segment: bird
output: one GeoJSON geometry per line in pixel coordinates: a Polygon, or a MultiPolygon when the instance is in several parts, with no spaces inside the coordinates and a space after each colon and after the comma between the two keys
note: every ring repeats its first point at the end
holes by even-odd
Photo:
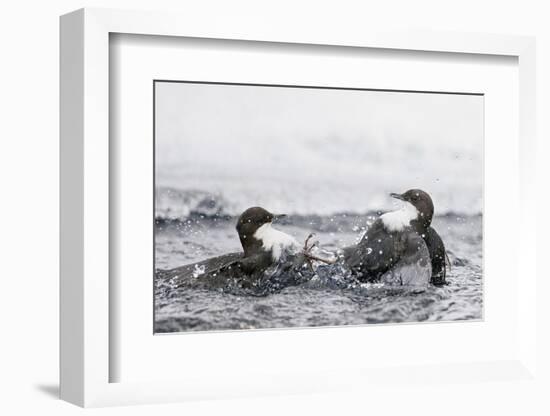
{"type": "Polygon", "coordinates": [[[240,267],[246,272],[250,274],[260,270],[264,270],[274,262],[278,261],[285,252],[293,253],[297,253],[300,248],[299,244],[294,237],[272,227],[273,221],[286,217],[286,214],[275,215],[261,207],[253,207],[244,211],[239,218],[236,227],[243,250],[243,256],[240,262],[240,267]]]}
{"type": "Polygon", "coordinates": [[[401,194],[391,192],[390,196],[404,202],[403,206],[397,210],[383,214],[372,224],[357,245],[343,249],[343,262],[359,280],[370,282],[379,281],[405,285],[424,285],[430,283],[440,285],[445,283],[446,271],[446,266],[445,262],[446,254],[444,243],[439,235],[431,225],[434,213],[434,206],[431,198],[427,192],[419,189],[411,189],[401,194]]]}
{"type": "Polygon", "coordinates": [[[253,285],[269,267],[278,262],[285,256],[290,256],[292,260],[288,267],[301,267],[305,259],[301,254],[301,246],[294,237],[277,229],[272,226],[272,222],[287,216],[283,214],[273,214],[264,208],[256,206],[246,209],[237,220],[236,229],[243,251],[225,254],[169,270],[162,270],[157,273],[157,277],[164,279],[174,279],[180,283],[206,284],[212,287],[222,287],[226,285],[228,280],[237,281],[245,286],[253,285]]]}

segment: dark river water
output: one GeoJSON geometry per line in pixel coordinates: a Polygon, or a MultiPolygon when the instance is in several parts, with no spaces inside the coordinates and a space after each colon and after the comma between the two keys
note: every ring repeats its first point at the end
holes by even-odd
{"type": "MultiPolygon", "coordinates": [[[[326,326],[482,319],[483,299],[482,215],[463,216],[448,214],[434,218],[433,225],[442,237],[447,249],[452,266],[447,275],[448,284],[442,287],[410,288],[386,287],[381,284],[351,284],[334,268],[321,267],[306,281],[260,297],[220,290],[175,285],[157,276],[155,283],[155,332],[166,332],[326,326]]],[[[192,263],[225,253],[240,251],[240,243],[234,227],[236,218],[223,216],[192,215],[183,220],[157,220],[155,238],[156,270],[165,270],[192,263]]],[[[310,232],[314,232],[323,250],[330,252],[355,243],[362,235],[372,216],[342,214],[330,216],[293,216],[274,227],[293,235],[299,241],[303,241],[310,232]]]]}

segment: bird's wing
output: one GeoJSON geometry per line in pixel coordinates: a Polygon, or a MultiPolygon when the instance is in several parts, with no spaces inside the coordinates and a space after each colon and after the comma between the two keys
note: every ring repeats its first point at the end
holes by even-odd
{"type": "Polygon", "coordinates": [[[261,252],[237,260],[233,263],[239,268],[239,270],[249,275],[254,273],[263,271],[273,263],[273,260],[270,252],[261,252]]]}
{"type": "Polygon", "coordinates": [[[182,266],[168,270],[158,270],[155,276],[159,279],[173,279],[177,283],[182,283],[196,279],[203,275],[206,276],[212,275],[233,263],[240,261],[243,257],[243,252],[234,252],[215,257],[198,262],[182,266]]]}
{"type": "Polygon", "coordinates": [[[377,220],[369,229],[358,244],[354,247],[344,249],[344,260],[346,264],[351,270],[369,280],[377,278],[400,260],[401,256],[405,249],[405,240],[404,233],[391,233],[386,230],[381,220],[377,220]]]}
{"type": "Polygon", "coordinates": [[[416,231],[410,230],[404,234],[405,242],[404,248],[401,254],[399,261],[392,266],[380,279],[383,283],[411,286],[424,286],[428,284],[432,276],[432,271],[429,251],[424,240],[416,231]]]}

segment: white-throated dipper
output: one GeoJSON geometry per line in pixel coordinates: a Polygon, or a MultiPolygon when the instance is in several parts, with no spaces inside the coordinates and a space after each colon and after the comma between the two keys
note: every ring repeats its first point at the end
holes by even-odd
{"type": "Polygon", "coordinates": [[[250,274],[260,270],[264,270],[275,261],[279,260],[284,252],[287,251],[293,254],[297,253],[300,247],[297,241],[291,236],[272,227],[272,221],[286,216],[285,214],[275,215],[260,207],[253,207],[244,211],[239,218],[236,227],[244,252],[243,257],[240,261],[240,266],[245,272],[250,274]]]}
{"type": "MultiPolygon", "coordinates": [[[[199,262],[164,271],[160,271],[160,275],[165,278],[175,278],[178,282],[187,283],[200,282],[216,288],[225,285],[228,279],[240,280],[244,283],[250,283],[275,262],[279,261],[284,254],[299,254],[300,246],[293,237],[272,227],[272,221],[286,216],[284,214],[276,215],[261,207],[250,207],[239,216],[236,227],[243,250],[243,252],[234,252],[204,260],[199,262]]],[[[303,261],[303,256],[295,261],[303,261]]]]}
{"type": "Polygon", "coordinates": [[[422,285],[431,282],[437,285],[444,284],[446,272],[445,259],[445,249],[442,239],[431,226],[434,211],[434,207],[431,197],[425,192],[419,189],[412,189],[402,194],[391,193],[391,196],[403,201],[404,205],[401,209],[384,214],[373,223],[361,240],[356,246],[344,248],[344,262],[359,279],[365,281],[390,281],[405,285],[422,285]]]}

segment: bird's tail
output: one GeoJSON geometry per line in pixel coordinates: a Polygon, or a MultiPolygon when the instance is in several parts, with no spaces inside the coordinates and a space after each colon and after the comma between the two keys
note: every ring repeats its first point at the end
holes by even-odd
{"type": "Polygon", "coordinates": [[[447,263],[449,267],[449,271],[451,271],[451,262],[448,256],[448,254],[446,250],[445,251],[445,258],[447,263]]]}

